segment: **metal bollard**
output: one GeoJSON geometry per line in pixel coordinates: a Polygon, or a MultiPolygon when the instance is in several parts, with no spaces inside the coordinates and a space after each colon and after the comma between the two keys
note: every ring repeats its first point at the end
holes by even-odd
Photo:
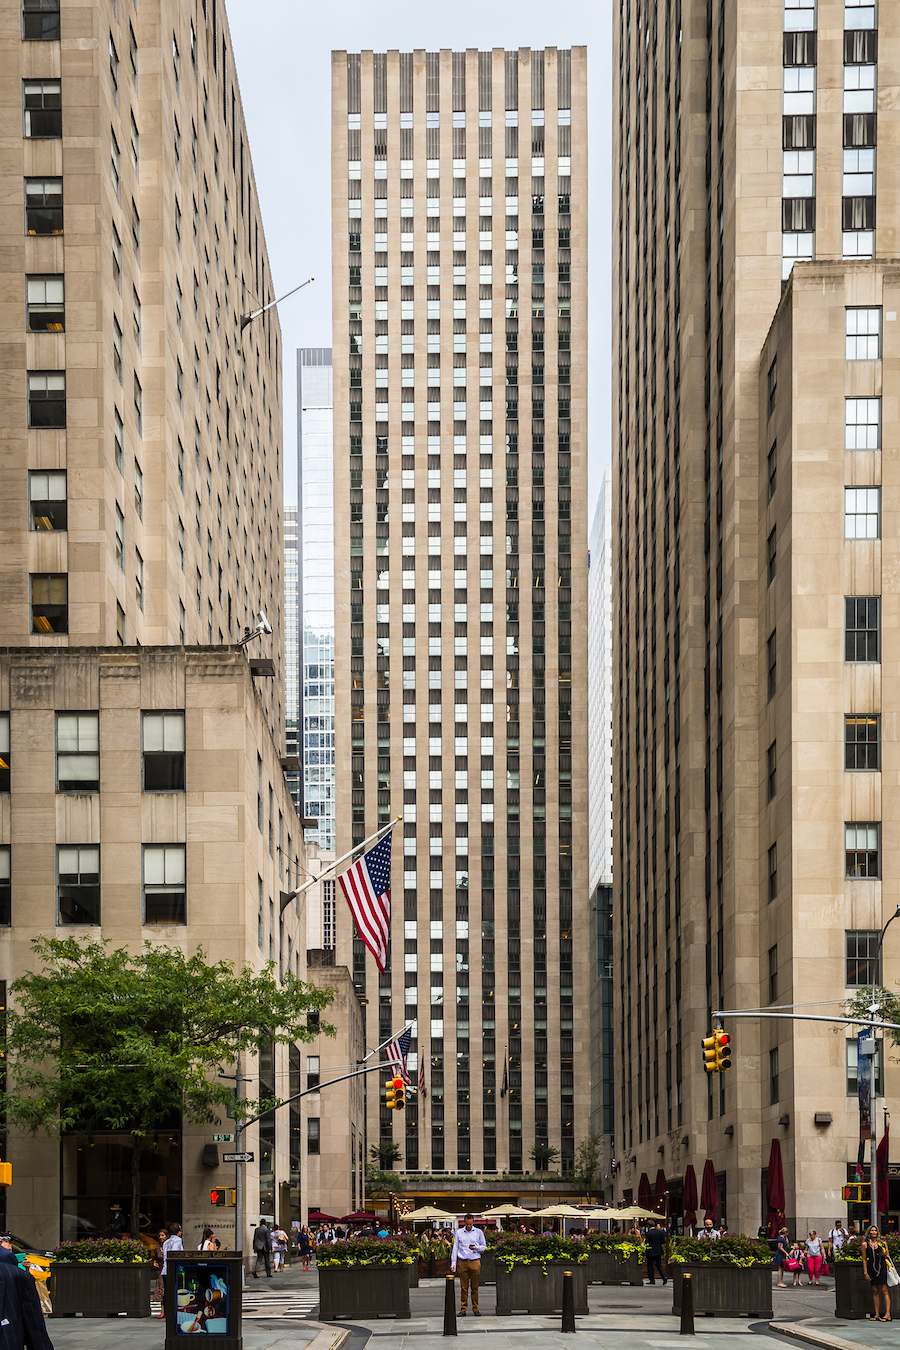
{"type": "Polygon", "coordinates": [[[448,1274],[445,1283],[445,1298],[443,1330],[442,1335],[445,1337],[457,1335],[455,1296],[455,1278],[453,1274],[448,1274]]]}
{"type": "Polygon", "coordinates": [[[690,1273],[684,1273],[681,1277],[681,1312],[680,1335],[695,1335],[692,1277],[690,1273]]]}
{"type": "Polygon", "coordinates": [[[561,1333],[576,1333],[574,1306],[574,1292],[572,1271],[565,1271],[563,1277],[562,1302],[562,1314],[561,1333]]]}

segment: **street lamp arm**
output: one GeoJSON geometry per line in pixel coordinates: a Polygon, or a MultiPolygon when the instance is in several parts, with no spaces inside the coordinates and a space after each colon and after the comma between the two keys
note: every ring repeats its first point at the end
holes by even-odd
{"type": "Polygon", "coordinates": [[[240,319],[240,330],[241,334],[253,319],[260,316],[268,310],[306,286],[316,279],[312,276],[304,282],[277,299],[270,302],[240,319]]]}
{"type": "MultiPolygon", "coordinates": [[[[269,1110],[274,1111],[303,1097],[321,1092],[324,1088],[359,1076],[389,1068],[389,1064],[379,1063],[362,1068],[320,1084],[314,1087],[303,1090],[279,1102],[269,1110]]],[[[237,1136],[244,1130],[261,1119],[262,1115],[269,1114],[268,1110],[245,1121],[236,1122],[235,1132],[237,1136]]]]}

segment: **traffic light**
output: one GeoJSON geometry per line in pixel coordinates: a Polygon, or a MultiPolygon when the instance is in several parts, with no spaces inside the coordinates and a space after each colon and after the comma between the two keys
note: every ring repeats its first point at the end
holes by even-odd
{"type": "Polygon", "coordinates": [[[720,1072],[730,1069],[731,1065],[730,1050],[731,1039],[730,1035],[721,1030],[715,1031],[716,1049],[716,1069],[720,1072]]]}
{"type": "Polygon", "coordinates": [[[845,1202],[870,1205],[871,1201],[871,1184],[867,1182],[858,1182],[844,1185],[842,1189],[842,1197],[845,1202]]]}
{"type": "Polygon", "coordinates": [[[704,1068],[707,1074],[718,1072],[717,1055],[717,1036],[714,1034],[702,1039],[703,1061],[704,1068]]]}
{"type": "Polygon", "coordinates": [[[405,1109],[406,1103],[406,1090],[404,1082],[401,1077],[394,1078],[395,1100],[395,1109],[401,1111],[405,1109]]]}
{"type": "Polygon", "coordinates": [[[8,1186],[12,1186],[12,1164],[8,1162],[0,1162],[0,1187],[8,1186]]]}
{"type": "Polygon", "coordinates": [[[397,1109],[396,1092],[397,1085],[402,1084],[402,1080],[398,1078],[394,1078],[388,1082],[386,1090],[385,1104],[387,1110],[391,1111],[397,1109]]]}
{"type": "Polygon", "coordinates": [[[236,1192],[235,1188],[212,1188],[210,1191],[210,1203],[214,1206],[236,1206],[236,1192]]]}

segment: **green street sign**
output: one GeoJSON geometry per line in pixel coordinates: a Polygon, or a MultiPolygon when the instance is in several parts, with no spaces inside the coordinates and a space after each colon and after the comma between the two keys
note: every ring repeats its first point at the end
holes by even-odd
{"type": "Polygon", "coordinates": [[[219,1133],[213,1134],[212,1139],[213,1143],[230,1143],[234,1142],[234,1137],[233,1133],[219,1133]]]}

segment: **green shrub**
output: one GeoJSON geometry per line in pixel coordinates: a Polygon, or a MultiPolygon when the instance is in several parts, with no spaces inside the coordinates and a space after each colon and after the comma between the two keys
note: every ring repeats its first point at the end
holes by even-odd
{"type": "Polygon", "coordinates": [[[316,1253],[317,1266],[357,1267],[411,1265],[414,1258],[409,1246],[396,1238],[359,1237],[320,1246],[316,1253]]]}
{"type": "MultiPolygon", "coordinates": [[[[835,1249],[833,1259],[834,1263],[861,1263],[863,1255],[860,1238],[854,1236],[844,1242],[840,1249],[835,1249]]],[[[886,1244],[889,1254],[895,1267],[900,1266],[900,1234],[891,1233],[882,1239],[886,1244]]]]}
{"type": "Polygon", "coordinates": [[[747,1267],[767,1265],[772,1266],[773,1254],[767,1243],[738,1234],[728,1234],[718,1239],[705,1239],[683,1236],[671,1236],[669,1244],[669,1259],[673,1262],[706,1262],[747,1267]]]}
{"type": "Polygon", "coordinates": [[[589,1253],[588,1244],[581,1237],[561,1237],[553,1235],[530,1235],[513,1233],[502,1235],[495,1246],[496,1259],[504,1264],[510,1273],[516,1265],[544,1264],[548,1261],[565,1260],[580,1263],[587,1260],[589,1253]]]}
{"type": "Polygon", "coordinates": [[[635,1255],[644,1260],[647,1245],[641,1240],[618,1233],[589,1230],[585,1239],[590,1248],[612,1253],[617,1261],[624,1261],[635,1255]]]}
{"type": "Polygon", "coordinates": [[[146,1264],[151,1258],[151,1251],[144,1243],[127,1238],[92,1238],[63,1242],[54,1252],[54,1260],[61,1263],[97,1263],[146,1264]]]}

